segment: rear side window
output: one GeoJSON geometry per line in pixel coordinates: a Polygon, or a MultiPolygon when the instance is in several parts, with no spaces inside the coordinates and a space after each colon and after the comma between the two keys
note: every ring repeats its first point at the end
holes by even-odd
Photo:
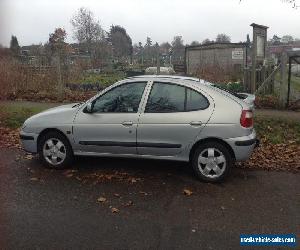
{"type": "Polygon", "coordinates": [[[146,106],[145,112],[152,113],[178,112],[183,112],[184,110],[185,98],[185,87],[179,86],[179,85],[159,83],[154,83],[146,106]]]}
{"type": "Polygon", "coordinates": [[[145,110],[145,113],[160,113],[181,112],[197,110],[206,109],[209,105],[208,100],[201,94],[193,90],[186,87],[174,84],[164,83],[154,83],[150,94],[148,100],[145,110]]]}
{"type": "Polygon", "coordinates": [[[186,87],[187,92],[186,101],[186,111],[200,110],[205,109],[209,106],[208,100],[201,94],[191,89],[187,88],[186,87]]]}

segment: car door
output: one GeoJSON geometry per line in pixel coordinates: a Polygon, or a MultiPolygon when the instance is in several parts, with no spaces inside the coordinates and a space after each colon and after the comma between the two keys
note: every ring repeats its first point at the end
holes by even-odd
{"type": "Polygon", "coordinates": [[[144,111],[141,115],[139,121],[137,133],[137,148],[138,154],[145,155],[168,156],[179,154],[189,143],[193,142],[195,137],[199,134],[211,116],[213,109],[213,105],[210,105],[209,100],[202,94],[195,90],[182,85],[169,82],[154,82],[150,91],[144,111]]]}
{"type": "Polygon", "coordinates": [[[77,151],[94,153],[131,154],[136,154],[136,132],[139,115],[139,108],[145,87],[147,83],[145,82],[132,82],[122,84],[111,89],[101,95],[92,102],[92,113],[86,113],[84,108],[79,111],[74,121],[73,133],[77,151]]]}

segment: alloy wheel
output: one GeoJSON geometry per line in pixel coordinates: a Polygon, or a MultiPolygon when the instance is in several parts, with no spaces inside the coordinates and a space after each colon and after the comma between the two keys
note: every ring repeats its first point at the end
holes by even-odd
{"type": "Polygon", "coordinates": [[[215,148],[210,147],[205,149],[199,154],[198,161],[198,166],[199,170],[205,177],[213,179],[216,178],[220,177],[224,172],[226,168],[226,159],[223,153],[219,150],[215,148]]]}

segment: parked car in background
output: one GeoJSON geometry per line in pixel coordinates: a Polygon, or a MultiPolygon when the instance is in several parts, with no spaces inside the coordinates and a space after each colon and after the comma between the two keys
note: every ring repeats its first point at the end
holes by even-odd
{"type": "Polygon", "coordinates": [[[253,112],[250,105],[235,95],[217,88],[211,84],[200,84],[200,79],[175,76],[144,75],[125,79],[116,83],[102,91],[97,95],[84,103],[71,104],[53,108],[33,116],[26,120],[20,132],[20,137],[25,150],[34,153],[38,153],[43,163],[50,168],[60,169],[70,165],[75,155],[94,156],[114,156],[171,160],[190,162],[197,176],[202,180],[213,182],[221,181],[229,172],[235,161],[243,161],[249,158],[257,142],[256,135],[253,125],[253,112]]]}
{"type": "MultiPolygon", "coordinates": [[[[171,67],[160,67],[160,74],[163,75],[171,75],[175,74],[175,72],[173,68],[171,67]]],[[[157,75],[157,67],[149,67],[145,69],[145,74],[150,75],[157,75]]]]}

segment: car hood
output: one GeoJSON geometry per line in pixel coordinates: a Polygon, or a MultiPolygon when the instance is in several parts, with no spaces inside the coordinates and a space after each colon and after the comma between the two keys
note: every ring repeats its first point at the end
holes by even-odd
{"type": "Polygon", "coordinates": [[[71,104],[63,105],[46,110],[33,116],[29,118],[25,121],[24,126],[25,128],[29,129],[29,127],[34,128],[45,127],[49,127],[53,126],[54,127],[58,124],[71,124],[77,111],[81,105],[77,103],[73,103],[71,104]]]}

